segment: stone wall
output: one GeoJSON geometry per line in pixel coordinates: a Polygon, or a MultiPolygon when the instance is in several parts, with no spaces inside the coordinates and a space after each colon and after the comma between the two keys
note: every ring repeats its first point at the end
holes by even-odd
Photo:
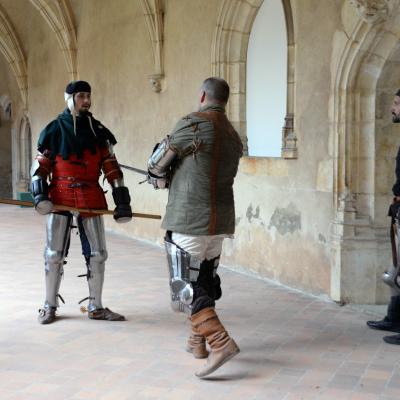
{"type": "MultiPolygon", "coordinates": [[[[282,153],[288,158],[269,158],[243,157],[235,184],[236,208],[236,238],[225,242],[222,262],[229,267],[239,267],[311,293],[326,295],[340,301],[371,302],[384,301],[386,290],[379,285],[379,262],[385,259],[385,245],[380,253],[373,233],[366,241],[355,234],[347,242],[346,229],[357,225],[372,232],[374,188],[364,196],[363,181],[349,187],[346,170],[354,183],[364,156],[356,152],[350,154],[355,163],[344,162],[356,136],[348,135],[344,111],[353,100],[349,84],[356,86],[357,79],[347,80],[342,77],[348,69],[356,76],[363,73],[352,65],[347,69],[352,49],[363,43],[362,52],[373,42],[361,42],[364,30],[368,38],[382,26],[366,25],[350,0],[284,0],[285,8],[290,7],[293,23],[290,27],[288,86],[288,113],[294,114],[294,134],[298,144],[295,151],[282,153]],[[374,261],[366,269],[362,261],[357,261],[357,255],[374,261]],[[374,287],[373,294],[364,296],[366,284],[374,287]],[[356,286],[350,278],[356,275],[359,279],[356,286]],[[356,235],[362,246],[354,246],[356,235]],[[352,197],[358,197],[350,207],[352,197]]],[[[139,1],[107,0],[69,0],[70,8],[62,9],[47,1],[16,2],[12,0],[0,0],[17,33],[26,62],[28,94],[26,107],[14,76],[9,72],[14,88],[12,94],[16,112],[13,122],[14,149],[18,149],[18,137],[22,119],[28,118],[32,128],[33,142],[37,140],[40,130],[63,109],[63,89],[71,78],[87,79],[93,86],[93,112],[118,138],[115,151],[120,162],[144,169],[154,144],[168,134],[180,117],[196,109],[199,87],[203,79],[214,73],[226,78],[231,85],[232,95],[228,113],[244,140],[246,136],[245,86],[247,41],[251,26],[262,0],[197,0],[139,1]]],[[[144,177],[127,171],[124,178],[130,189],[134,211],[163,214],[168,192],[155,191],[148,184],[138,185],[144,177]]],[[[163,235],[159,221],[136,219],[131,224],[119,225],[106,218],[106,227],[123,234],[162,244],[163,235]]],[[[387,175],[392,168],[393,148],[387,160],[383,139],[377,156],[377,173],[387,175]]],[[[377,194],[386,200],[390,189],[386,187],[392,176],[377,185],[377,194]]],[[[13,173],[18,167],[19,150],[14,150],[13,173]]],[[[379,225],[384,225],[383,206],[379,205],[379,225]]],[[[374,180],[371,174],[365,178],[369,188],[374,187],[374,180]]],[[[18,176],[13,175],[14,188],[18,187],[18,176]]],[[[108,192],[110,208],[114,204],[108,192]]],[[[386,84],[382,84],[380,91],[385,92],[386,84]]]]}

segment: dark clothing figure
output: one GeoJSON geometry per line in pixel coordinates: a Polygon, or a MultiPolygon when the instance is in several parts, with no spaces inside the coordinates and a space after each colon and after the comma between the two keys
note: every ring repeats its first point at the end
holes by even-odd
{"type": "MultiPolygon", "coordinates": [[[[400,245],[400,216],[399,212],[400,206],[400,147],[396,158],[396,165],[395,169],[396,181],[392,188],[393,195],[395,196],[389,210],[389,216],[391,217],[390,234],[392,249],[392,256],[393,264],[388,271],[384,272],[382,277],[384,282],[389,286],[391,295],[387,310],[387,314],[382,321],[367,321],[367,325],[372,329],[385,330],[400,333],[400,268],[399,264],[400,260],[400,245]]],[[[392,119],[394,123],[400,123],[400,89],[394,98],[391,110],[393,118],[392,119]]],[[[400,334],[397,335],[387,336],[382,339],[387,343],[400,345],[400,334]]]]}

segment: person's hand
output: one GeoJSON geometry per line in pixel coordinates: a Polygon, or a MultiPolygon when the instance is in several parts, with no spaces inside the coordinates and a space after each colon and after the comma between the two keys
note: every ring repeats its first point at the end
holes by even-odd
{"type": "Polygon", "coordinates": [[[114,214],[113,217],[117,223],[125,223],[131,221],[132,217],[132,210],[130,204],[118,204],[114,210],[114,214]]]}
{"type": "Polygon", "coordinates": [[[152,185],[153,185],[154,189],[165,189],[169,187],[169,182],[167,178],[168,177],[158,177],[152,174],[148,171],[147,180],[147,182],[152,185]]]}
{"type": "Polygon", "coordinates": [[[121,223],[129,222],[132,218],[132,210],[130,205],[131,199],[129,193],[129,191],[127,187],[122,186],[114,188],[112,193],[114,201],[116,205],[114,212],[113,218],[114,218],[116,222],[121,223]]]}
{"type": "Polygon", "coordinates": [[[395,196],[393,199],[393,203],[400,202],[400,196],[395,196]]]}

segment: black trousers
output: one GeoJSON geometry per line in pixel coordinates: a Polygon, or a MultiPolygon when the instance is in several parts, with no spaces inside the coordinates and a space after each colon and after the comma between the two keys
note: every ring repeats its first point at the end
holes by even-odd
{"type": "Polygon", "coordinates": [[[192,283],[194,292],[191,315],[195,314],[205,308],[210,307],[215,307],[215,301],[221,297],[222,293],[221,286],[221,282],[219,277],[217,274],[214,278],[214,267],[216,260],[220,258],[219,257],[209,260],[205,260],[201,263],[199,275],[197,281],[192,283]]]}

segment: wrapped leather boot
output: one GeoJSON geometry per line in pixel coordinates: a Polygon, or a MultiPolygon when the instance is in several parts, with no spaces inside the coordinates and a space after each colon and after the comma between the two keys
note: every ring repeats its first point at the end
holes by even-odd
{"type": "Polygon", "coordinates": [[[238,354],[240,350],[233,339],[228,334],[224,327],[219,320],[219,319],[214,309],[209,307],[203,309],[195,314],[193,314],[191,318],[194,329],[198,331],[200,335],[204,336],[211,349],[206,363],[200,370],[196,372],[196,376],[202,378],[212,373],[237,354],[238,354]]]}
{"type": "Polygon", "coordinates": [[[186,349],[187,352],[192,353],[195,358],[200,359],[207,358],[207,357],[209,353],[206,348],[206,341],[204,336],[200,335],[198,331],[192,326],[191,334],[190,335],[187,342],[186,349]]]}

